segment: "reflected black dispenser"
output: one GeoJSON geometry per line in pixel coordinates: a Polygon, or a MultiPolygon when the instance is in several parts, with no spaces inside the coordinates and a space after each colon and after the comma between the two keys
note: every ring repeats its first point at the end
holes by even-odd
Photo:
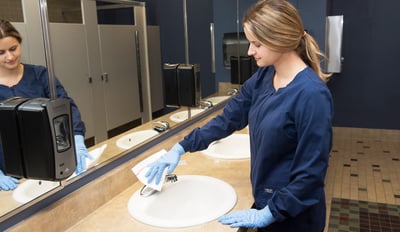
{"type": "Polygon", "coordinates": [[[257,67],[255,63],[253,58],[249,56],[241,56],[239,57],[235,56],[231,56],[230,58],[231,72],[231,83],[234,84],[242,84],[248,79],[252,76],[257,69],[257,67]]]}
{"type": "Polygon", "coordinates": [[[230,59],[233,57],[243,56],[247,56],[248,53],[249,43],[245,36],[244,32],[233,32],[229,33],[224,33],[223,38],[223,57],[224,67],[229,69],[231,64],[230,59]]]}
{"type": "Polygon", "coordinates": [[[20,141],[17,113],[18,106],[23,103],[30,99],[19,97],[14,97],[5,100],[0,103],[0,143],[2,148],[3,160],[4,167],[2,167],[7,174],[13,176],[22,178],[24,176],[24,172],[22,152],[20,141]]]}
{"type": "Polygon", "coordinates": [[[199,106],[200,100],[200,64],[180,64],[177,71],[178,85],[179,93],[178,97],[179,105],[182,106],[196,107],[199,106]]]}
{"type": "Polygon", "coordinates": [[[179,106],[178,97],[178,87],[177,72],[178,64],[173,64],[165,63],[163,69],[164,80],[165,92],[165,97],[166,105],[175,107],[179,106]]]}
{"type": "Polygon", "coordinates": [[[6,169],[6,173],[9,174],[7,170],[16,170],[19,163],[15,160],[10,159],[16,152],[21,154],[22,164],[23,170],[20,176],[31,179],[54,180],[62,180],[72,175],[76,167],[76,163],[75,148],[72,129],[71,110],[69,100],[60,98],[52,100],[45,98],[36,98],[25,101],[17,106],[16,111],[7,110],[3,110],[2,115],[13,114],[17,117],[17,123],[8,127],[1,126],[1,135],[3,147],[3,153],[6,169]],[[4,144],[4,137],[11,133],[12,130],[19,132],[19,147],[17,151],[16,148],[4,144]]]}
{"type": "Polygon", "coordinates": [[[200,102],[201,95],[200,80],[200,64],[165,64],[163,69],[166,104],[168,106],[182,106],[195,107],[199,106],[200,102]]]}

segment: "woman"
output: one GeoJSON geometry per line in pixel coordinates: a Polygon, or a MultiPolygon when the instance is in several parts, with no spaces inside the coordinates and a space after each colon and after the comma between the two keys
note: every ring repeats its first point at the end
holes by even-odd
{"type": "Polygon", "coordinates": [[[332,130],[331,125],[333,108],[331,95],[325,83],[329,75],[322,73],[320,66],[320,51],[313,37],[305,32],[299,14],[291,4],[282,0],[260,0],[248,10],[243,20],[244,32],[250,44],[248,51],[248,56],[253,56],[259,67],[258,71],[241,87],[239,95],[233,98],[225,107],[222,114],[216,117],[201,128],[195,129],[156,162],[151,165],[147,174],[149,183],[154,179],[159,182],[164,168],[169,167],[169,174],[174,170],[182,154],[206,149],[209,144],[249,125],[251,157],[251,174],[252,191],[255,202],[252,209],[242,210],[223,216],[218,220],[223,224],[238,227],[258,228],[258,231],[289,231],[320,232],[324,230],[326,213],[324,186],[324,180],[327,169],[332,140],[332,130]]]}
{"type": "MultiPolygon", "coordinates": [[[[31,98],[50,98],[47,68],[41,66],[21,63],[21,46],[22,38],[20,34],[10,22],[0,19],[0,101],[16,96],[31,98]]],[[[72,110],[72,117],[77,158],[77,164],[76,173],[83,172],[86,166],[85,163],[85,157],[91,158],[84,143],[85,125],[81,119],[79,110],[73,100],[69,96],[59,81],[56,78],[56,90],[58,98],[65,98],[70,101],[72,110]]],[[[10,190],[15,189],[18,182],[16,178],[4,175],[3,167],[3,155],[0,149],[0,189],[5,190],[10,190]]]]}

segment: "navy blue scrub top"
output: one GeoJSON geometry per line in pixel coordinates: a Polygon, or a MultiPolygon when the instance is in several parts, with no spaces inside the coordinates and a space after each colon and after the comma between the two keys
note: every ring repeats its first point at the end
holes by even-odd
{"type": "Polygon", "coordinates": [[[297,74],[294,80],[285,87],[277,90],[273,87],[274,66],[261,68],[247,81],[243,84],[238,95],[233,98],[225,107],[222,113],[200,128],[195,129],[189,134],[180,143],[186,151],[193,152],[206,149],[211,142],[226,137],[235,131],[240,130],[249,125],[251,153],[251,176],[252,190],[256,208],[260,209],[268,205],[273,215],[278,220],[271,227],[278,226],[271,231],[322,231],[325,223],[325,204],[324,181],[327,169],[330,151],[332,144],[332,128],[333,104],[330,92],[326,85],[309,66],[297,74]]]}

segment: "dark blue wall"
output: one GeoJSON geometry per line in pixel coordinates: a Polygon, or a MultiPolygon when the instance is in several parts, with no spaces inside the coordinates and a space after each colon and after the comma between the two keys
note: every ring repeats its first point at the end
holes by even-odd
{"type": "Polygon", "coordinates": [[[375,1],[351,0],[331,0],[331,15],[344,15],[343,50],[344,63],[342,73],[335,75],[329,84],[332,91],[335,103],[335,113],[334,122],[336,126],[390,129],[400,129],[400,90],[400,76],[399,71],[400,61],[399,57],[400,51],[400,24],[400,2],[396,0],[375,1]]]}
{"type": "MultiPolygon", "coordinates": [[[[211,71],[211,47],[210,24],[213,20],[212,0],[187,0],[187,18],[189,53],[189,63],[196,64],[200,64],[200,70],[202,97],[205,97],[216,92],[215,85],[215,79],[214,75],[211,71]]],[[[185,52],[184,16],[183,11],[183,0],[172,0],[168,1],[162,0],[146,0],[147,12],[147,17],[149,24],[160,25],[161,41],[162,63],[186,63],[185,52]]]]}
{"type": "MultiPolygon", "coordinates": [[[[335,108],[334,125],[350,127],[392,129],[400,129],[400,109],[398,101],[400,100],[400,75],[397,69],[400,65],[400,60],[398,56],[400,52],[400,28],[398,24],[400,20],[400,3],[396,0],[387,0],[383,2],[376,0],[290,0],[300,12],[305,27],[316,39],[321,49],[325,51],[325,15],[344,15],[343,54],[344,60],[342,73],[334,75],[332,79],[328,84],[334,97],[335,108]]],[[[198,10],[190,11],[191,17],[206,17],[205,23],[197,22],[195,29],[205,36],[198,40],[190,39],[190,52],[205,53],[202,59],[209,60],[209,29],[207,24],[209,19],[215,23],[216,64],[216,76],[210,75],[204,79],[205,85],[202,81],[203,97],[215,92],[218,82],[230,82],[230,70],[223,67],[222,43],[223,33],[236,31],[236,0],[188,0],[188,5],[194,4],[199,8],[204,2],[205,6],[198,10]],[[203,28],[199,28],[201,24],[203,28]]],[[[161,31],[162,50],[163,62],[184,62],[184,50],[181,0],[148,0],[152,9],[147,10],[150,23],[160,25],[161,31]]],[[[240,20],[247,6],[257,0],[241,0],[240,11],[240,20]]],[[[197,55],[191,54],[190,61],[197,62],[197,55]]],[[[207,74],[202,74],[202,78],[207,74]]]]}
{"type": "MultiPolygon", "coordinates": [[[[201,80],[202,96],[204,97],[216,92],[218,87],[218,82],[230,82],[230,69],[225,68],[223,64],[223,34],[229,32],[236,32],[238,28],[237,17],[239,21],[239,31],[243,31],[241,23],[244,12],[257,0],[240,0],[237,6],[237,1],[229,0],[187,0],[187,4],[189,39],[189,63],[199,63],[201,67],[201,80]],[[216,74],[211,73],[211,52],[210,29],[210,22],[214,22],[215,30],[215,58],[216,74]]],[[[146,0],[148,24],[159,25],[161,32],[161,37],[162,63],[185,63],[184,33],[182,0],[173,0],[169,1],[159,0],[146,0]]],[[[326,0],[308,0],[306,1],[292,1],[295,6],[299,8],[299,12],[303,18],[305,26],[316,39],[323,50],[324,47],[326,0]]]]}
{"type": "Polygon", "coordinates": [[[327,7],[327,0],[291,0],[290,2],[296,7],[302,19],[305,29],[314,37],[323,52],[325,49],[325,29],[326,25],[327,7]]]}

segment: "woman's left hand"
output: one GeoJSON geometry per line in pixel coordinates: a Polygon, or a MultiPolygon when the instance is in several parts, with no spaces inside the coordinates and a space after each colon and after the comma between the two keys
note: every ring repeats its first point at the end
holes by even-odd
{"type": "Polygon", "coordinates": [[[84,137],[81,135],[76,135],[74,136],[75,142],[76,152],[77,160],[77,164],[75,172],[77,174],[79,174],[86,170],[86,163],[85,159],[87,158],[91,160],[93,160],[93,158],[89,153],[85,145],[84,141],[84,137]]]}
{"type": "Polygon", "coordinates": [[[267,226],[274,222],[275,220],[268,206],[267,206],[263,209],[259,210],[255,209],[243,210],[236,211],[230,214],[225,215],[219,218],[218,221],[223,224],[228,225],[229,225],[233,228],[243,227],[250,228],[262,228],[267,226]]]}

